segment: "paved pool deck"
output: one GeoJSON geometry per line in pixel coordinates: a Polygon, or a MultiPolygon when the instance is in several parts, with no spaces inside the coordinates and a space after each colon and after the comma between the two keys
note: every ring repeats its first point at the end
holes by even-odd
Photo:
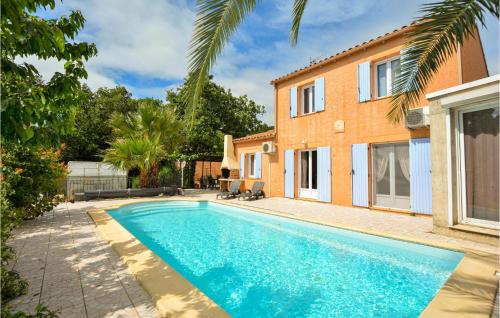
{"type": "MultiPolygon", "coordinates": [[[[90,210],[103,209],[113,206],[142,201],[145,199],[123,199],[68,203],[62,203],[53,211],[36,220],[30,221],[16,231],[16,237],[10,242],[18,253],[18,261],[12,265],[30,284],[28,295],[16,299],[10,304],[16,309],[32,311],[38,303],[43,303],[52,309],[59,310],[61,317],[157,317],[161,315],[155,307],[151,298],[134,278],[128,267],[124,264],[104,239],[87,213],[90,210]]],[[[273,211],[296,218],[301,218],[369,232],[385,233],[389,236],[402,237],[417,241],[425,241],[437,245],[451,245],[488,253],[498,253],[498,247],[439,235],[432,233],[432,219],[428,217],[420,217],[354,208],[342,207],[319,203],[278,198],[270,198],[256,201],[249,201],[228,200],[223,202],[261,209],[265,211],[273,211]]],[[[213,200],[216,193],[211,193],[191,193],[184,198],[188,199],[213,200]]],[[[167,199],[181,199],[181,197],[173,197],[167,199]]]]}

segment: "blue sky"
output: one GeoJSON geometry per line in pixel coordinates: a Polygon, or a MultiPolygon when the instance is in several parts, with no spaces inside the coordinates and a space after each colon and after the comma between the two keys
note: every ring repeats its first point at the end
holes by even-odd
{"type": "MultiPolygon", "coordinates": [[[[263,0],[255,13],[243,24],[224,51],[213,71],[215,81],[230,89],[237,95],[245,94],[266,107],[265,121],[272,123],[273,113],[273,89],[268,81],[308,64],[310,59],[327,57],[335,53],[409,23],[418,13],[419,5],[425,1],[413,0],[310,0],[304,16],[298,45],[293,49],[288,41],[292,0],[263,0]]],[[[82,10],[87,22],[77,39],[96,43],[99,54],[86,64],[89,75],[87,82],[92,89],[104,86],[111,87],[118,85],[126,86],[136,97],[153,97],[164,99],[166,89],[174,89],[181,83],[186,73],[187,60],[186,56],[195,14],[195,2],[176,0],[66,0],[53,11],[40,13],[47,17],[59,16],[75,9],[82,10]]],[[[499,24],[493,17],[487,17],[488,30],[480,30],[490,73],[496,75],[499,71],[499,24]]],[[[49,77],[57,70],[62,70],[62,65],[55,60],[43,61],[27,58],[38,67],[44,77],[49,77]]]]}

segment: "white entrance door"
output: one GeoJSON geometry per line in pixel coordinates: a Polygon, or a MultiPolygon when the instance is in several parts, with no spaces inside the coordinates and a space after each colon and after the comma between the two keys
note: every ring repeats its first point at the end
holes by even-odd
{"type": "Polygon", "coordinates": [[[410,174],[409,147],[408,143],[395,143],[393,144],[381,144],[373,146],[372,180],[373,184],[373,205],[375,206],[399,209],[410,209],[410,174]]]}
{"type": "Polygon", "coordinates": [[[298,152],[300,153],[299,160],[299,197],[316,199],[318,198],[317,169],[317,150],[305,150],[298,152]]]}

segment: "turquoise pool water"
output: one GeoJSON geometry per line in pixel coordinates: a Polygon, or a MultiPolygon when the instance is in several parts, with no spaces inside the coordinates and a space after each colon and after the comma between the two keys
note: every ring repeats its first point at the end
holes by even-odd
{"type": "Polygon", "coordinates": [[[110,215],[139,240],[234,317],[418,317],[445,282],[463,256],[462,253],[307,223],[207,202],[170,201],[135,204],[109,211],[110,215]]]}

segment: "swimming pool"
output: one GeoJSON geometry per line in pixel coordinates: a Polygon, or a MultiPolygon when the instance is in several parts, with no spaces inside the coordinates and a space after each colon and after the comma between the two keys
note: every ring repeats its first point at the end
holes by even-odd
{"type": "Polygon", "coordinates": [[[233,317],[418,317],[442,286],[463,257],[462,253],[384,238],[265,214],[209,202],[169,201],[134,204],[108,211],[111,216],[139,240],[220,306],[233,317]]]}

